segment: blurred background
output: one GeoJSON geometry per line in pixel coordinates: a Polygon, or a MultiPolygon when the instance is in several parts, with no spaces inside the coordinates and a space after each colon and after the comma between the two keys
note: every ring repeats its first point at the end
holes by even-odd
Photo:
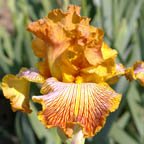
{"type": "MultiPolygon", "coordinates": [[[[65,10],[69,4],[75,4],[81,6],[81,15],[91,17],[91,24],[104,30],[105,34],[105,40],[109,45],[111,47],[117,50],[119,54],[117,61],[122,63],[126,66],[130,66],[137,60],[144,60],[144,0],[0,0],[0,83],[3,76],[8,73],[16,74],[21,67],[34,67],[37,60],[32,51],[31,46],[32,35],[26,30],[27,24],[31,21],[36,20],[46,15],[51,9],[58,8],[65,10]]],[[[120,107],[116,112],[111,114],[107,120],[107,122],[103,130],[94,137],[86,140],[86,144],[144,144],[144,88],[142,87],[136,82],[129,83],[125,78],[121,78],[117,84],[113,86],[116,91],[123,94],[123,98],[120,107]]],[[[32,103],[33,113],[28,115],[20,112],[12,113],[10,106],[9,101],[4,98],[0,88],[0,144],[63,144],[57,134],[55,129],[51,129],[47,130],[38,120],[36,115],[37,111],[37,106],[32,103]]],[[[33,85],[31,87],[31,95],[39,93],[37,86],[33,85]]]]}

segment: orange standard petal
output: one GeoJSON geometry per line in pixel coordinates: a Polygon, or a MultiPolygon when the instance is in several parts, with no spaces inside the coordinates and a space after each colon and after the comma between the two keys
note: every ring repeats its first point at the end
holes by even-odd
{"type": "Polygon", "coordinates": [[[46,60],[42,60],[44,61],[41,61],[37,63],[37,67],[39,71],[40,75],[41,75],[45,78],[47,79],[48,78],[51,76],[50,71],[48,65],[48,61],[46,60]]]}
{"type": "Polygon", "coordinates": [[[90,34],[87,41],[88,41],[86,46],[85,47],[84,54],[86,58],[89,63],[90,64],[95,66],[96,65],[102,62],[103,58],[102,55],[101,46],[102,48],[103,36],[103,31],[101,29],[95,28],[91,26],[91,29],[93,29],[90,34]]]}
{"type": "Polygon", "coordinates": [[[32,40],[32,48],[34,52],[34,53],[37,57],[42,58],[46,56],[47,48],[47,47],[46,43],[42,40],[38,38],[36,38],[32,40]]]}
{"type": "Polygon", "coordinates": [[[103,42],[103,32],[101,29],[90,26],[89,21],[90,23],[90,19],[85,17],[80,16],[80,7],[71,5],[70,7],[69,5],[67,12],[64,12],[58,9],[53,10],[45,17],[29,24],[27,29],[31,32],[37,37],[33,40],[32,45],[35,55],[46,60],[48,64],[47,66],[49,70],[52,77],[55,77],[60,81],[64,80],[71,82],[78,76],[79,71],[81,68],[85,68],[87,66],[96,66],[96,65],[101,63],[104,59],[103,60],[102,50],[101,50],[103,42]],[[69,67],[65,68],[65,61],[73,69],[69,69],[69,67]],[[67,78],[68,75],[69,79],[69,81],[67,78]]]}
{"type": "Polygon", "coordinates": [[[47,128],[54,127],[58,127],[63,130],[65,134],[69,137],[73,137],[72,136],[74,132],[74,127],[75,125],[79,125],[82,129],[85,137],[89,137],[93,136],[104,126],[106,119],[106,118],[109,114],[111,112],[115,111],[118,107],[121,99],[121,95],[117,93],[113,90],[105,83],[100,84],[90,83],[65,83],[57,81],[55,78],[49,78],[43,85],[41,91],[42,94],[45,94],[42,96],[34,96],[32,97],[33,101],[34,101],[41,104],[42,106],[42,111],[38,113],[38,117],[47,128]]]}

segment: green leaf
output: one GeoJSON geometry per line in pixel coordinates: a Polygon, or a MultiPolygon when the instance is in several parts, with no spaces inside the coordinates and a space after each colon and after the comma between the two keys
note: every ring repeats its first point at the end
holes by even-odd
{"type": "Polygon", "coordinates": [[[10,37],[10,36],[6,31],[4,28],[0,27],[0,47],[1,45],[0,52],[0,57],[3,61],[9,65],[12,65],[13,64],[14,52],[13,54],[12,43],[10,37]]]}
{"type": "Polygon", "coordinates": [[[103,20],[101,12],[101,7],[98,5],[96,5],[95,8],[97,12],[91,22],[91,25],[102,28],[103,24],[103,20]]]}
{"type": "Polygon", "coordinates": [[[70,3],[74,5],[81,5],[81,1],[83,0],[70,0],[70,3]]]}
{"type": "Polygon", "coordinates": [[[14,49],[16,62],[20,64],[21,62],[22,64],[22,52],[23,54],[22,50],[23,46],[22,47],[24,36],[24,30],[22,26],[23,24],[23,19],[24,19],[22,14],[19,14],[20,17],[19,20],[16,21],[17,33],[15,40],[14,49]]]}
{"type": "Polygon", "coordinates": [[[143,117],[144,113],[144,107],[141,106],[141,100],[135,83],[131,84],[131,85],[127,95],[127,100],[130,110],[133,119],[136,127],[138,131],[140,137],[139,140],[140,142],[143,139],[144,135],[144,121],[143,117]]]}
{"type": "Polygon", "coordinates": [[[124,18],[121,22],[121,26],[119,28],[119,32],[118,30],[117,36],[115,40],[114,46],[118,51],[121,56],[123,56],[123,55],[125,51],[125,49],[127,45],[125,43],[129,42],[128,41],[127,37],[125,40],[126,35],[129,35],[127,34],[131,32],[128,30],[128,26],[126,18],[125,20],[124,18]]]}
{"type": "Polygon", "coordinates": [[[13,52],[11,38],[9,34],[4,28],[0,27],[0,38],[3,38],[3,48],[8,56],[10,58],[8,59],[13,59],[14,57],[14,53],[13,52]]]}
{"type": "Polygon", "coordinates": [[[26,115],[22,113],[17,113],[16,118],[16,126],[15,124],[16,128],[16,131],[20,141],[22,144],[36,144],[36,140],[33,132],[31,128],[29,123],[28,122],[26,115]]]}
{"type": "Polygon", "coordinates": [[[130,118],[130,113],[127,111],[118,119],[117,124],[120,128],[124,129],[126,126],[130,118]]]}
{"type": "Polygon", "coordinates": [[[117,126],[117,124],[114,124],[109,134],[109,136],[113,138],[118,144],[140,144],[137,142],[129,135],[122,129],[117,126]]]}
{"type": "Polygon", "coordinates": [[[30,65],[31,66],[35,66],[36,62],[37,62],[37,58],[34,54],[32,50],[31,41],[32,41],[30,33],[29,34],[26,30],[24,33],[24,37],[25,35],[26,39],[24,39],[24,44],[25,52],[27,56],[27,59],[30,65]]]}
{"type": "Polygon", "coordinates": [[[136,4],[137,5],[133,8],[135,9],[132,9],[131,14],[129,17],[130,17],[129,21],[126,17],[122,22],[123,22],[120,28],[119,29],[118,33],[117,33],[118,35],[114,44],[115,48],[118,49],[118,50],[122,58],[123,56],[123,55],[125,52],[129,42],[132,36],[132,35],[136,28],[136,22],[139,16],[141,6],[142,2],[143,1],[139,0],[136,4]]]}
{"type": "Polygon", "coordinates": [[[87,0],[81,0],[82,13],[83,16],[88,16],[87,4],[87,0]]]}
{"type": "Polygon", "coordinates": [[[103,25],[104,23],[103,27],[104,25],[105,35],[107,35],[107,38],[108,36],[111,40],[112,36],[112,0],[106,0],[108,1],[102,0],[101,2],[102,6],[101,4],[102,10],[102,11],[103,25]]]}
{"type": "MultiPolygon", "coordinates": [[[[56,0],[50,0],[52,1],[46,0],[42,0],[41,2],[42,4],[44,13],[43,16],[47,15],[47,13],[51,10],[55,8],[58,8],[59,6],[56,0]]],[[[61,6],[62,6],[62,5],[61,4],[61,6]]]]}

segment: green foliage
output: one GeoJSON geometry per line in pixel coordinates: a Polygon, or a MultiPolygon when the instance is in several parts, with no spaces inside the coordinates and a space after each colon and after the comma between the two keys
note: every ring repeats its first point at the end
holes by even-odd
{"type": "MultiPolygon", "coordinates": [[[[29,22],[44,16],[53,8],[61,8],[65,10],[69,4],[76,4],[82,6],[82,15],[91,17],[91,24],[103,29],[105,33],[105,40],[111,47],[116,49],[119,53],[118,59],[117,61],[122,63],[127,66],[132,65],[137,60],[144,60],[144,1],[142,0],[72,0],[20,0],[16,1],[16,0],[7,1],[5,6],[3,5],[4,1],[0,2],[0,9],[5,10],[6,16],[2,17],[1,16],[0,25],[0,78],[7,73],[16,73],[23,66],[29,67],[34,66],[38,59],[33,54],[31,47],[31,43],[32,35],[26,31],[26,27],[29,22]],[[4,25],[2,25],[2,21],[6,21],[9,21],[4,25]]],[[[115,87],[116,91],[123,94],[123,98],[119,109],[109,117],[105,126],[101,132],[93,138],[86,141],[86,143],[91,144],[143,144],[144,142],[144,89],[136,83],[129,84],[123,77],[115,87]]],[[[21,144],[31,143],[29,144],[58,144],[62,143],[54,129],[47,130],[43,126],[37,119],[36,114],[37,110],[35,106],[32,105],[34,112],[27,116],[21,113],[16,113],[15,120],[15,132],[21,144]]],[[[0,139],[5,137],[11,139],[11,132],[0,125],[0,132],[1,134],[0,139]]],[[[12,142],[16,144],[16,140],[12,142]]]]}

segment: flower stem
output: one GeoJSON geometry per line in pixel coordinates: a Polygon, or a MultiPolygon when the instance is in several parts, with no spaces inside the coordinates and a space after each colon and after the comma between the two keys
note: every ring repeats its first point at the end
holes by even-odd
{"type": "Polygon", "coordinates": [[[82,130],[81,130],[76,133],[74,135],[72,139],[72,140],[71,144],[84,144],[85,142],[85,138],[84,138],[82,130]]]}

